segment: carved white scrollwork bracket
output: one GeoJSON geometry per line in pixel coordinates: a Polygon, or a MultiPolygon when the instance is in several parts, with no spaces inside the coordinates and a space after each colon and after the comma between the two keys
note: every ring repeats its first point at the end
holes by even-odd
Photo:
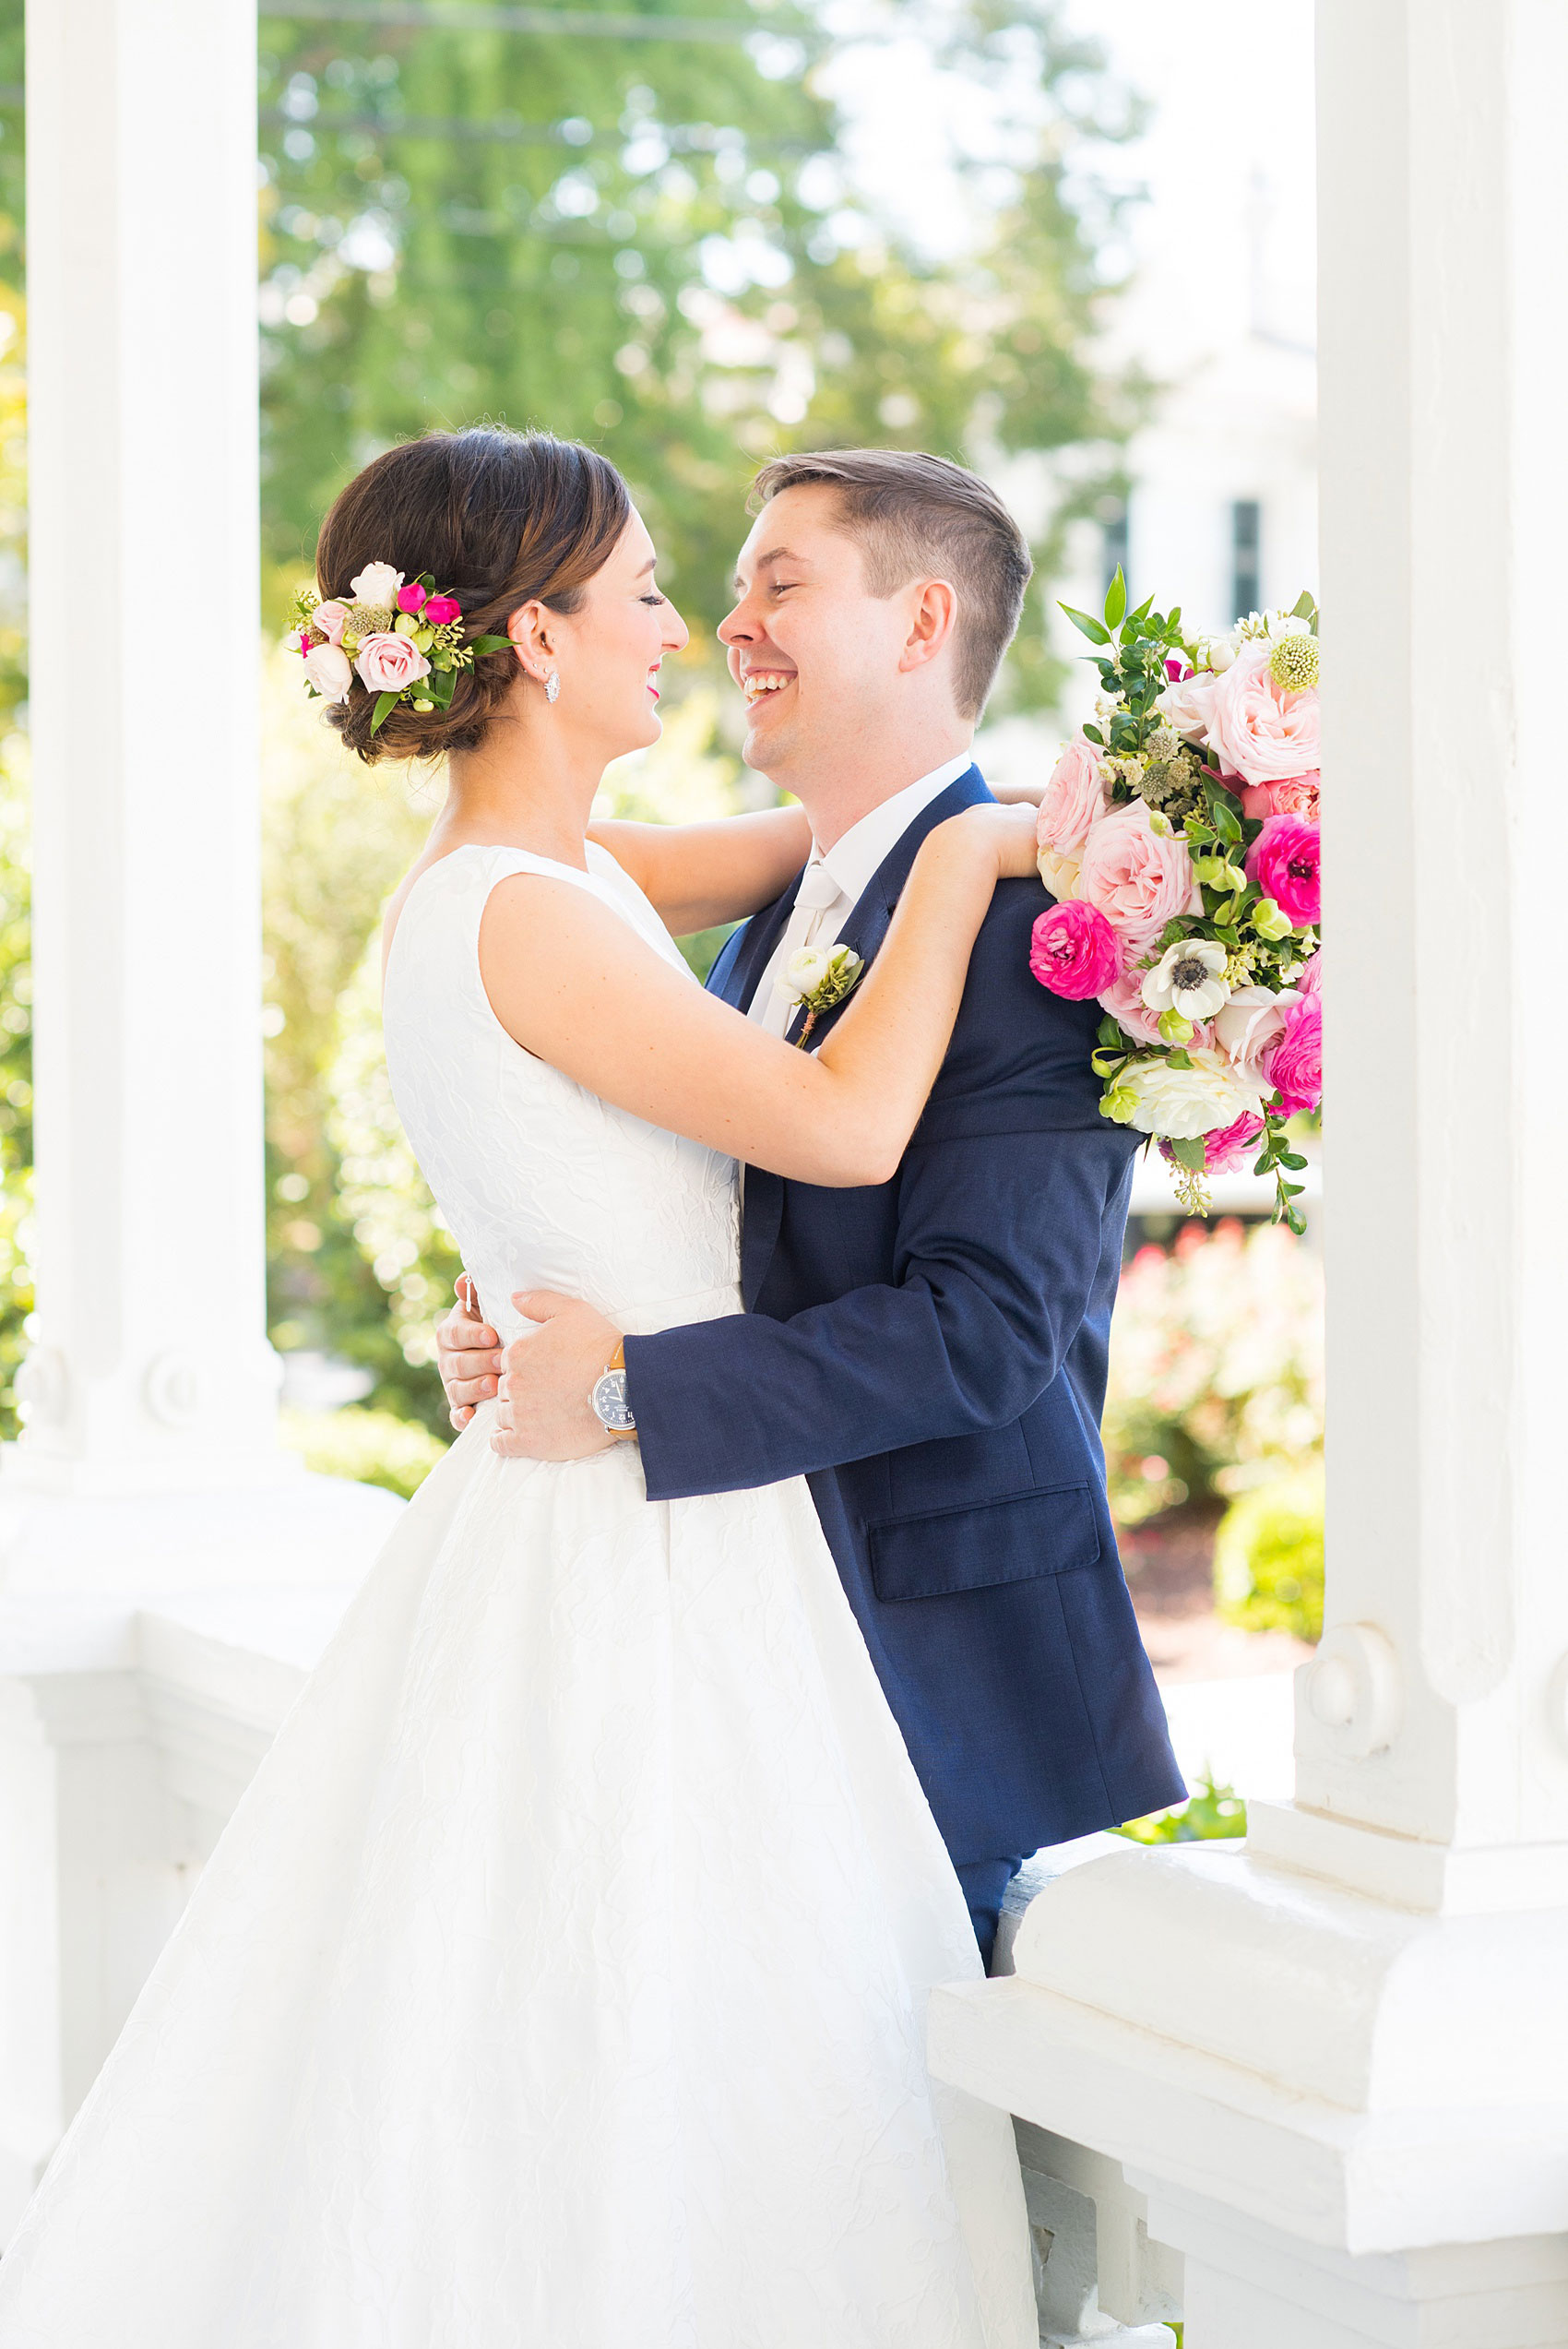
{"type": "Polygon", "coordinates": [[[1385,1635],[1372,1625],[1340,1625],[1326,1634],[1308,1672],[1306,1692],[1308,1708],[1314,1722],[1327,1731],[1336,1749],[1348,1759],[1365,1759],[1390,1747],[1398,1730],[1402,1709],[1400,1672],[1396,1652],[1385,1635]]]}
{"type": "Polygon", "coordinates": [[[199,1366],[191,1355],[178,1352],[167,1352],[154,1358],[144,1376],[143,1395],[147,1410],[160,1424],[174,1428],[185,1428],[200,1418],[204,1399],[204,1383],[199,1366]]]}

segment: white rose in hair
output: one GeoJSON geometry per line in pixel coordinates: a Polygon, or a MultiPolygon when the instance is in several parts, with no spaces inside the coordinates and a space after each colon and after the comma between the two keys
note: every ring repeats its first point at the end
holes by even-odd
{"type": "Polygon", "coordinates": [[[410,638],[388,631],[371,635],[362,641],[353,664],[365,686],[374,693],[387,692],[398,693],[430,674],[430,664],[410,638]]]}
{"type": "Polygon", "coordinates": [[[403,585],[404,575],[384,561],[367,566],[350,581],[351,591],[359,602],[379,609],[395,607],[398,590],[403,585]]]}
{"type": "Polygon", "coordinates": [[[348,657],[337,644],[329,642],[313,647],[303,657],[303,673],[309,684],[328,702],[339,703],[346,699],[350,686],[352,673],[348,657]]]}

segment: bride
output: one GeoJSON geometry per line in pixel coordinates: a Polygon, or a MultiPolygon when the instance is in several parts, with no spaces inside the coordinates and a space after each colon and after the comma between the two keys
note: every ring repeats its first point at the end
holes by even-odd
{"type": "MultiPolygon", "coordinates": [[[[485,1405],[409,1508],[269,1752],[0,2268],[0,2344],[12,2349],[1025,2349],[1036,2340],[1026,2221],[1008,2119],[931,2083],[921,2052],[929,1986],[980,1973],[965,1902],[855,1626],[804,1483],[650,1505],[632,1439],[561,1464],[503,1461],[491,1449],[485,1405]]],[[[552,437],[473,429],[394,447],[347,486],[323,526],[306,668],[362,758],[449,756],[448,803],[386,919],[386,1045],[399,1114],[495,1328],[517,1334],[512,1292],[545,1286],[590,1298],[631,1332],[739,1311],[737,1159],[829,1186],[880,1181],[903,1152],[945,1050],[974,938],[998,876],[1033,872],[1033,809],[970,808],[927,838],[883,948],[818,1054],[796,1050],[701,990],[671,939],[768,903],[806,859],[808,834],[794,809],[682,829],[588,824],[605,763],[656,738],[659,666],[687,631],[655,583],[651,540],[606,460],[552,437]]]]}

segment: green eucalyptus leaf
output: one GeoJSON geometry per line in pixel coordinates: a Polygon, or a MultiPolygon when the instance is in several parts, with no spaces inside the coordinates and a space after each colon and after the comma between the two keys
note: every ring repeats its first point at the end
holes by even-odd
{"type": "MultiPolygon", "coordinates": [[[[1095,642],[1104,645],[1111,643],[1110,633],[1099,621],[1063,602],[1059,606],[1078,629],[1095,642]]],[[[1106,676],[1107,664],[1102,664],[1102,676],[1108,684],[1113,683],[1113,676],[1106,676]]]]}

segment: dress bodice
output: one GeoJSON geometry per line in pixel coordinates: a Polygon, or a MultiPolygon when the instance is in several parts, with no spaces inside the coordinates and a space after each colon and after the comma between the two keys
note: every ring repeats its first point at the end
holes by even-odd
{"type": "Polygon", "coordinates": [[[735,1161],[608,1103],[517,1043],[497,1020],[480,976],[479,938],[484,906],[499,881],[531,873],[581,886],[612,908],[662,958],[684,972],[686,966],[649,902],[608,852],[589,842],[588,874],[511,847],[463,846],[426,869],[408,895],[398,919],[386,970],[383,1019],[389,1076],[398,1113],[441,1214],[453,1233],[490,1323],[506,1339],[525,1326],[509,1302],[514,1290],[548,1289],[586,1299],[629,1332],[640,1333],[739,1309],[739,1210],[735,1161]]]}

